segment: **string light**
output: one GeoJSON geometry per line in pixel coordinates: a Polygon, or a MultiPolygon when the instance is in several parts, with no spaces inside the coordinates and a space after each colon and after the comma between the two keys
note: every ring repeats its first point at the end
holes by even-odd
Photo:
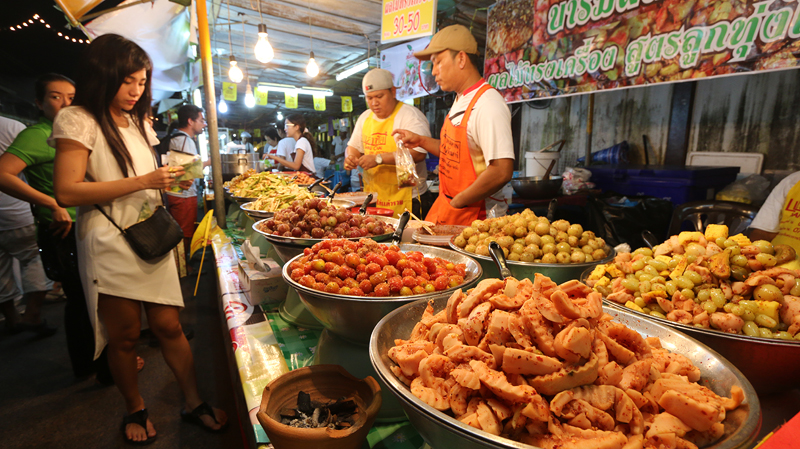
{"type": "Polygon", "coordinates": [[[230,60],[230,66],[228,74],[231,81],[238,84],[243,78],[243,74],[241,70],[237,65],[238,64],[232,50],[231,37],[231,28],[230,24],[231,20],[230,11],[229,0],[228,0],[227,4],[228,16],[228,25],[229,31],[228,35],[230,55],[229,62],[230,60]]]}
{"type": "MultiPolygon", "coordinates": [[[[224,99],[224,92],[220,96],[220,100],[218,104],[217,110],[220,114],[224,114],[228,112],[228,107],[224,99]]],[[[221,68],[219,54],[217,60],[217,64],[219,72],[220,78],[222,80],[222,72],[221,68]]],[[[216,29],[213,37],[216,38],[216,29]]],[[[213,64],[212,66],[212,73],[213,71],[213,64]]],[[[216,41],[214,45],[216,47],[216,41]]]]}
{"type": "MultiPolygon", "coordinates": [[[[31,27],[31,25],[43,25],[47,29],[53,29],[51,25],[45,21],[42,17],[35,13],[31,18],[23,21],[16,25],[7,27],[7,30],[14,31],[22,30],[26,27],[31,27]]],[[[90,43],[90,39],[76,38],[70,37],[59,31],[56,32],[58,37],[63,37],[66,41],[75,43],[84,44],[90,43]]]]}
{"type": "Polygon", "coordinates": [[[309,27],[310,49],[310,58],[306,70],[307,74],[311,77],[316,77],[319,73],[319,67],[315,60],[313,49],[313,41],[311,25],[311,14],[310,5],[307,5],[308,9],[309,27]]]}
{"type": "Polygon", "coordinates": [[[274,55],[274,51],[268,40],[267,26],[263,22],[263,16],[261,12],[261,1],[257,0],[259,14],[261,23],[258,26],[258,34],[259,38],[254,48],[254,52],[257,59],[258,60],[263,63],[267,63],[273,59],[274,55]]]}
{"type": "MultiPolygon", "coordinates": [[[[249,70],[248,72],[246,89],[246,93],[244,101],[247,108],[253,108],[255,105],[255,100],[249,78],[249,70]]],[[[240,13],[239,14],[242,19],[243,47],[246,48],[246,44],[245,21],[244,14],[240,13]]],[[[245,70],[247,70],[247,65],[246,52],[245,55],[244,63],[245,67],[245,70]]]]}

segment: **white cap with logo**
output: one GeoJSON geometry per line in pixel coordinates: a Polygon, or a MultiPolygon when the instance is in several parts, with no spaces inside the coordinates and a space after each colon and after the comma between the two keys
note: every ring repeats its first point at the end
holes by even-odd
{"type": "Polygon", "coordinates": [[[384,69],[375,68],[366,73],[362,80],[362,87],[364,94],[375,91],[394,88],[393,81],[393,77],[392,73],[384,69]]]}

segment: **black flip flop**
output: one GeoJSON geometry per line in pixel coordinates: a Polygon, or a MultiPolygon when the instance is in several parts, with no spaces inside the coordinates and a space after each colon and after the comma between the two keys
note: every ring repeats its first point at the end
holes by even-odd
{"type": "Polygon", "coordinates": [[[226,430],[228,422],[224,424],[218,429],[214,429],[207,426],[205,424],[201,418],[201,416],[206,415],[210,416],[214,421],[215,423],[220,424],[216,419],[213,408],[205,402],[204,402],[199,405],[191,412],[187,412],[183,409],[181,410],[180,415],[183,421],[199,426],[205,430],[212,433],[220,433],[226,430]]]}
{"type": "Polygon", "coordinates": [[[136,441],[127,437],[126,432],[126,426],[129,424],[136,424],[142,427],[147,433],[147,425],[148,413],[146,408],[123,417],[121,429],[124,441],[129,444],[142,446],[151,444],[157,440],[157,436],[149,437],[145,440],[141,441],[136,441]]]}

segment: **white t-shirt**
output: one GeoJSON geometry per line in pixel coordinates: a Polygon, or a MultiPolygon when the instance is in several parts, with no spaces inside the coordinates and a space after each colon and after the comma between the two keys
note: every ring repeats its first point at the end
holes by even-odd
{"type": "MultiPolygon", "coordinates": [[[[29,203],[20,200],[4,193],[0,192],[0,230],[9,230],[21,228],[33,224],[34,220],[29,203]]],[[[1,156],[12,143],[17,135],[27,127],[25,125],[15,120],[9,119],[4,117],[0,117],[0,154],[1,156]]],[[[20,173],[19,177],[24,180],[24,176],[20,173]]]]}
{"type": "MultiPolygon", "coordinates": [[[[471,113],[467,127],[468,144],[476,175],[480,175],[486,168],[489,162],[496,159],[515,158],[511,128],[511,114],[508,106],[500,93],[492,87],[478,99],[471,113]]],[[[481,86],[489,83],[485,82],[465,95],[457,96],[448,114],[453,125],[460,126],[464,113],[481,86]]],[[[486,199],[486,207],[487,211],[496,206],[499,216],[505,215],[507,205],[501,189],[486,199]]]]}
{"type": "Polygon", "coordinates": [[[344,146],[344,142],[339,135],[336,135],[332,140],[332,142],[331,142],[334,147],[334,155],[338,155],[343,154],[344,151],[346,147],[344,146]]]}
{"type": "Polygon", "coordinates": [[[293,161],[298,149],[304,150],[302,165],[306,170],[313,174],[316,174],[313,152],[311,145],[307,138],[301,137],[295,144],[294,149],[292,153],[288,159],[293,161]]]}
{"type": "Polygon", "coordinates": [[[769,232],[778,232],[780,229],[780,223],[783,207],[790,190],[800,181],[800,172],[795,172],[784,179],[775,187],[768,197],[749,227],[769,232]]]}
{"type": "MultiPolygon", "coordinates": [[[[413,132],[419,135],[430,137],[430,127],[427,119],[423,113],[413,106],[401,103],[402,105],[394,119],[394,129],[405,129],[413,132]]],[[[364,152],[362,131],[365,120],[372,114],[372,118],[378,122],[385,121],[377,118],[369,109],[360,115],[353,130],[352,137],[346,145],[354,148],[363,154],[364,152]]],[[[423,194],[427,191],[427,172],[425,159],[415,164],[417,173],[422,182],[417,186],[413,187],[413,196],[416,197],[423,194]]],[[[413,150],[424,154],[428,154],[422,147],[413,148],[413,150]]]]}
{"type": "MultiPolygon", "coordinates": [[[[169,150],[197,155],[198,154],[194,140],[182,131],[178,131],[176,135],[170,140],[169,150]]],[[[178,193],[167,190],[166,194],[177,197],[185,198],[198,196],[197,195],[195,184],[193,181],[191,188],[178,193]]]]}

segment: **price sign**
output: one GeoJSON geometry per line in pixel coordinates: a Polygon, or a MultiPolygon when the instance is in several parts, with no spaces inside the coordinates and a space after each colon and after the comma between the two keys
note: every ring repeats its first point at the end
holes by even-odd
{"type": "Polygon", "coordinates": [[[255,93],[256,104],[262,106],[266,106],[268,103],[268,90],[256,89],[254,93],[255,93]]]}
{"type": "Polygon", "coordinates": [[[223,98],[227,101],[231,101],[235,102],[237,99],[237,84],[227,82],[223,82],[223,98]]]}
{"type": "Polygon", "coordinates": [[[435,29],[437,0],[383,0],[383,6],[381,40],[382,43],[394,42],[432,35],[435,29]]]}
{"type": "Polygon", "coordinates": [[[348,96],[342,96],[341,98],[341,102],[342,112],[352,112],[353,108],[352,97],[348,96]]]}
{"type": "Polygon", "coordinates": [[[295,92],[291,93],[289,92],[285,92],[285,106],[288,108],[292,109],[296,109],[298,106],[298,94],[295,92]]]}
{"type": "Polygon", "coordinates": [[[326,109],[326,105],[325,96],[323,95],[313,95],[313,101],[314,109],[318,111],[325,111],[326,109]]]}

